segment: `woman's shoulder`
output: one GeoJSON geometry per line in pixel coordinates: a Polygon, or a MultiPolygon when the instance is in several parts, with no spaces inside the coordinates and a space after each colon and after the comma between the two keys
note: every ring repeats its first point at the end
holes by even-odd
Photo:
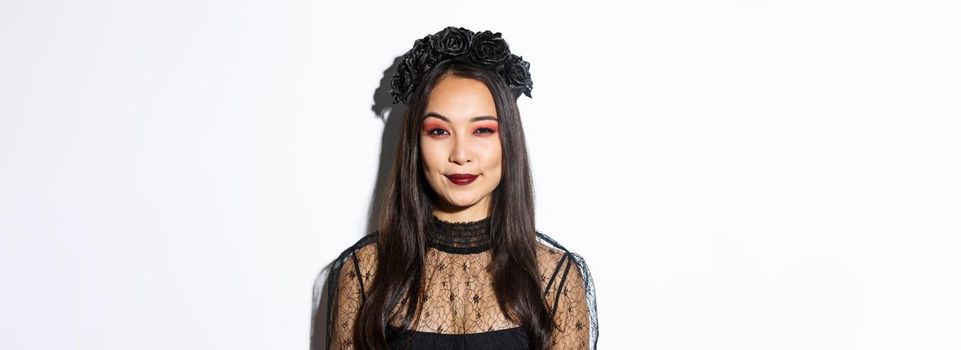
{"type": "Polygon", "coordinates": [[[378,241],[378,232],[374,231],[367,234],[360,238],[356,242],[344,249],[341,255],[352,253],[362,250],[368,250],[375,249],[378,241]]]}
{"type": "Polygon", "coordinates": [[[353,268],[353,265],[367,266],[371,266],[376,263],[378,234],[374,231],[360,238],[354,243],[344,248],[335,260],[334,266],[338,268],[345,266],[353,268]]]}
{"type": "Polygon", "coordinates": [[[580,344],[579,348],[583,348],[590,343],[590,349],[596,349],[598,330],[596,298],[594,283],[590,270],[584,258],[580,255],[570,250],[551,237],[537,230],[539,266],[541,270],[541,278],[549,307],[557,319],[560,330],[555,345],[566,348],[575,344],[580,344]]]}
{"type": "Polygon", "coordinates": [[[537,258],[543,274],[547,277],[556,276],[559,271],[563,268],[568,269],[568,264],[572,268],[579,270],[586,269],[586,263],[581,255],[568,249],[552,237],[540,231],[536,231],[537,239],[537,258]]]}
{"type": "Polygon", "coordinates": [[[551,258],[554,260],[559,260],[569,254],[577,254],[562,246],[557,240],[546,234],[540,231],[536,231],[537,245],[537,252],[539,257],[544,257],[551,258]]]}
{"type": "Polygon", "coordinates": [[[590,308],[592,320],[596,320],[593,280],[587,264],[583,257],[567,248],[551,237],[538,231],[537,236],[538,242],[537,253],[540,278],[550,309],[555,310],[561,305],[574,305],[574,303],[590,308]]]}

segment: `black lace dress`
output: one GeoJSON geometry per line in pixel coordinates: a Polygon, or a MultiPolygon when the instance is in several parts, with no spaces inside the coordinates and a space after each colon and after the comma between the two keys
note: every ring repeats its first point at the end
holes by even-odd
{"type": "MultiPolygon", "coordinates": [[[[528,349],[528,338],[522,327],[513,323],[500,311],[486,266],[490,263],[490,235],[487,231],[489,217],[475,222],[453,223],[432,217],[426,230],[428,245],[425,259],[424,286],[418,320],[407,330],[400,327],[404,308],[398,305],[385,331],[390,349],[528,349]]],[[[551,343],[550,349],[596,349],[598,326],[593,282],[587,266],[580,256],[567,250],[548,236],[538,232],[537,258],[545,299],[557,325],[551,343]]],[[[376,271],[377,241],[375,233],[364,237],[343,252],[333,264],[328,277],[327,349],[353,349],[352,328],[376,271]]]]}

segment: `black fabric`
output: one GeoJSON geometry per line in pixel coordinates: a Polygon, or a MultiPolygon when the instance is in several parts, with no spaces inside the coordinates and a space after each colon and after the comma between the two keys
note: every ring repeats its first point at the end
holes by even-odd
{"type": "MultiPolygon", "coordinates": [[[[523,328],[509,320],[499,309],[487,268],[490,261],[491,235],[489,218],[471,222],[447,222],[432,216],[425,229],[427,244],[424,272],[423,302],[418,320],[409,330],[402,329],[399,316],[407,305],[397,305],[385,331],[391,349],[527,349],[529,342],[523,328]]],[[[545,234],[538,232],[537,260],[545,299],[557,325],[550,349],[596,349],[598,326],[593,280],[583,258],[565,248],[545,234]]],[[[372,233],[345,250],[332,265],[328,278],[327,349],[353,349],[352,328],[367,296],[367,290],[376,274],[377,244],[376,233],[372,233]]]]}
{"type": "Polygon", "coordinates": [[[386,332],[390,350],[413,349],[447,349],[451,350],[460,349],[508,350],[517,349],[528,349],[528,337],[522,328],[518,327],[478,333],[453,334],[413,331],[405,331],[399,327],[388,325],[386,332]]]}
{"type": "Polygon", "coordinates": [[[489,217],[473,222],[447,222],[439,219],[435,216],[431,216],[425,231],[427,240],[428,247],[435,248],[445,252],[456,254],[470,254],[479,253],[490,249],[490,243],[492,240],[490,233],[490,219],[489,217]]]}

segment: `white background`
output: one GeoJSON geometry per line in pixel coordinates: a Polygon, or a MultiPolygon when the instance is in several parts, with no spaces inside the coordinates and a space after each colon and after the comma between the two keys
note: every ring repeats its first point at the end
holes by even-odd
{"type": "Polygon", "coordinates": [[[387,1],[381,3],[301,1],[1,1],[0,12],[0,349],[308,349],[314,284],[326,264],[365,233],[378,174],[389,160],[391,115],[374,97],[392,63],[418,38],[449,25],[502,32],[514,51],[532,63],[533,99],[519,99],[536,183],[538,228],[584,256],[594,274],[598,299],[601,349],[961,349],[961,240],[961,102],[961,11],[951,1],[727,1],[591,2],[574,6],[513,1],[468,3],[387,1]]]}

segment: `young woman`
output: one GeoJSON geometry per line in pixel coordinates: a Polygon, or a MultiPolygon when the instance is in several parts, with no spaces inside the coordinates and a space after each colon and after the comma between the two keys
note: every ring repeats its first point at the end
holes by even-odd
{"type": "Polygon", "coordinates": [[[377,229],[347,249],[335,260],[328,276],[327,348],[337,349],[595,349],[598,332],[593,282],[583,259],[535,229],[532,183],[524,135],[516,100],[522,94],[529,96],[532,87],[528,63],[511,52],[499,33],[473,32],[463,28],[450,27],[419,40],[403,59],[391,84],[395,101],[407,104],[392,172],[384,193],[377,229]]]}

